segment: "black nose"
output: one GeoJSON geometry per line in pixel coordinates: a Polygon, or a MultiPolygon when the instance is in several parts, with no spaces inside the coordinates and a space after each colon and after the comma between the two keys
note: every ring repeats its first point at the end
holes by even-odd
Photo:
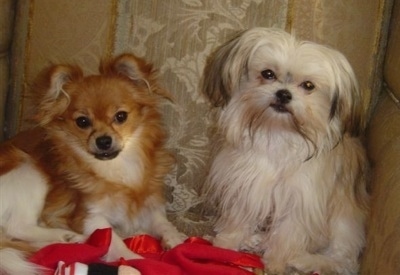
{"type": "Polygon", "coordinates": [[[101,136],[96,139],[96,146],[99,148],[97,149],[106,150],[110,149],[110,148],[112,144],[112,138],[109,136],[101,136]]]}
{"type": "Polygon", "coordinates": [[[287,90],[285,89],[281,89],[283,90],[278,90],[275,94],[278,99],[279,103],[284,104],[286,104],[290,102],[292,98],[292,97],[291,93],[287,90]]]}

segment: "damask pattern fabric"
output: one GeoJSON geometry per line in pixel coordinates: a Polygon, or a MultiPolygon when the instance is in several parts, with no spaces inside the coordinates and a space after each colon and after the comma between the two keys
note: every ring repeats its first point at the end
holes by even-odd
{"type": "Polygon", "coordinates": [[[201,235],[205,233],[211,233],[210,220],[214,213],[200,212],[204,210],[203,199],[198,193],[205,178],[213,144],[216,137],[214,130],[215,120],[210,111],[210,107],[201,96],[199,89],[199,84],[207,56],[231,36],[237,32],[253,26],[271,26],[284,28],[286,23],[287,3],[283,1],[266,1],[258,0],[236,1],[219,1],[173,0],[175,1],[151,1],[145,4],[139,1],[123,1],[119,3],[119,14],[129,13],[129,18],[120,18],[116,33],[115,52],[131,52],[147,58],[158,68],[165,88],[173,94],[175,102],[171,104],[167,102],[164,107],[165,121],[170,136],[168,146],[175,154],[177,162],[176,170],[169,177],[167,181],[170,217],[181,229],[191,235],[201,235]]]}

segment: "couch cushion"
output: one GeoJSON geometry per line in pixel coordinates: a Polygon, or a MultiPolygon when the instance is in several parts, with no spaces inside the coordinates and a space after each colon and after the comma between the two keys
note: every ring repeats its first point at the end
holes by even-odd
{"type": "Polygon", "coordinates": [[[372,169],[371,182],[372,195],[371,202],[371,212],[367,235],[367,247],[364,254],[361,274],[400,274],[400,171],[399,167],[400,159],[400,111],[394,102],[385,91],[375,111],[369,127],[368,136],[368,151],[371,162],[372,169]]]}
{"type": "Polygon", "coordinates": [[[397,137],[400,137],[400,110],[396,106],[391,97],[387,96],[387,91],[385,91],[381,98],[380,102],[376,107],[372,120],[370,121],[368,137],[368,151],[369,157],[372,162],[380,161],[382,156],[385,152],[387,145],[397,137]]]}
{"type": "Polygon", "coordinates": [[[384,75],[385,80],[388,85],[390,89],[397,98],[400,98],[400,36],[400,1],[394,1],[394,5],[393,10],[391,22],[389,38],[386,56],[385,60],[384,75]]]}

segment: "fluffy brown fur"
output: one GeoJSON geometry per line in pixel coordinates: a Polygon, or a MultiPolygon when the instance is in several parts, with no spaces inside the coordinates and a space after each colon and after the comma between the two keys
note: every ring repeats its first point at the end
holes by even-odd
{"type": "Polygon", "coordinates": [[[126,54],[101,64],[99,75],[84,76],[79,67],[68,65],[56,65],[44,70],[35,83],[33,89],[38,109],[35,119],[39,124],[36,128],[22,133],[0,146],[0,168],[2,208],[1,213],[1,224],[8,243],[12,239],[24,240],[36,246],[55,241],[81,241],[97,228],[110,227],[114,229],[112,244],[105,260],[114,260],[120,257],[131,258],[139,257],[124,247],[121,237],[129,236],[140,230],[162,238],[165,245],[171,247],[181,242],[184,238],[166,218],[164,209],[163,188],[163,179],[173,166],[173,159],[164,147],[166,137],[158,108],[160,97],[169,98],[168,93],[158,86],[154,69],[143,60],[132,55],[126,54]],[[31,196],[23,192],[18,196],[12,191],[19,192],[14,186],[32,191],[31,201],[43,198],[44,202],[36,201],[32,205],[17,203],[31,196]],[[29,220],[21,220],[21,216],[29,216],[29,220]],[[29,171],[34,171],[34,175],[28,176],[29,171]],[[17,225],[21,230],[13,231],[17,225]],[[33,181],[25,181],[31,176],[33,181]],[[33,228],[31,234],[25,232],[33,228]],[[35,222],[40,219],[40,225],[35,222]]]}

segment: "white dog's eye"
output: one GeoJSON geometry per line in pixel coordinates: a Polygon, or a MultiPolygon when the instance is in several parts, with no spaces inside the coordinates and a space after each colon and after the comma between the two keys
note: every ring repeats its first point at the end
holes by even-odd
{"type": "Polygon", "coordinates": [[[120,112],[117,112],[115,116],[115,120],[117,123],[121,123],[125,122],[128,116],[127,112],[123,111],[118,111],[120,112]]]}
{"type": "Polygon", "coordinates": [[[301,83],[300,86],[304,89],[308,91],[310,91],[314,89],[315,87],[315,85],[310,81],[305,81],[301,83]]]}
{"type": "Polygon", "coordinates": [[[82,116],[78,117],[75,121],[77,126],[82,129],[85,129],[91,126],[92,124],[89,118],[85,116],[82,116]]]}
{"type": "Polygon", "coordinates": [[[261,73],[262,77],[265,79],[270,80],[274,80],[276,79],[276,75],[275,74],[272,70],[268,69],[267,70],[263,70],[261,73]]]}

